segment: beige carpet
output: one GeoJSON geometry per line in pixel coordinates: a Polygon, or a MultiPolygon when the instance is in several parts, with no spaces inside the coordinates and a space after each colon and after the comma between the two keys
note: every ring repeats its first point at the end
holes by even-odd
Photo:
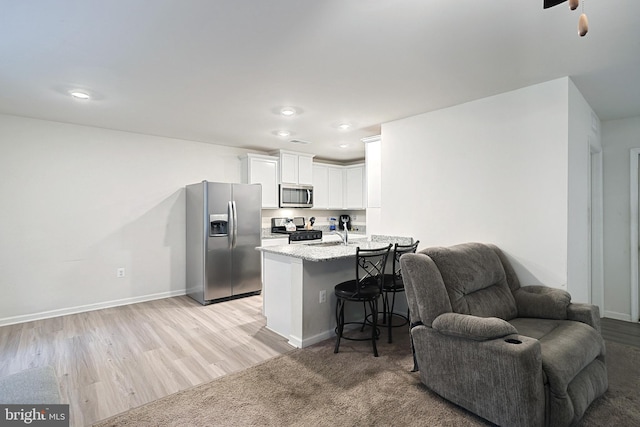
{"type": "MultiPolygon", "coordinates": [[[[172,395],[100,422],[97,426],[360,426],[489,426],[485,421],[437,396],[421,385],[418,374],[410,372],[412,364],[406,332],[396,329],[398,337],[392,346],[381,341],[379,347],[380,357],[374,358],[367,343],[343,342],[340,354],[334,354],[332,339],[305,349],[296,350],[235,374],[172,395]]],[[[606,394],[591,405],[582,421],[581,426],[640,426],[640,349],[607,342],[610,387],[606,394]]]]}

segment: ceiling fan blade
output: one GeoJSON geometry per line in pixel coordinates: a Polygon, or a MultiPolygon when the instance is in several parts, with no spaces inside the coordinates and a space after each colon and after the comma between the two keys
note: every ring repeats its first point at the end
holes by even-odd
{"type": "Polygon", "coordinates": [[[543,9],[545,9],[556,6],[566,1],[567,0],[543,0],[543,9]]]}

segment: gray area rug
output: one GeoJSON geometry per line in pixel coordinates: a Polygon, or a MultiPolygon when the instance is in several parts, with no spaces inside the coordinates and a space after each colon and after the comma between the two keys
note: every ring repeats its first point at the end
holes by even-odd
{"type": "Polygon", "coordinates": [[[49,366],[30,369],[7,376],[0,379],[0,403],[7,404],[57,404],[61,401],[60,397],[59,386],[53,367],[49,366]]]}
{"type": "MultiPolygon", "coordinates": [[[[100,427],[113,426],[348,426],[378,425],[383,426],[485,426],[491,424],[433,394],[421,384],[418,374],[410,372],[412,365],[407,333],[396,328],[394,344],[379,343],[380,357],[374,359],[369,343],[343,342],[339,355],[333,353],[333,339],[308,348],[296,350],[243,371],[166,397],[95,424],[100,427]]],[[[607,359],[610,387],[606,394],[591,405],[581,422],[580,426],[640,426],[640,349],[607,341],[607,359]]]]}

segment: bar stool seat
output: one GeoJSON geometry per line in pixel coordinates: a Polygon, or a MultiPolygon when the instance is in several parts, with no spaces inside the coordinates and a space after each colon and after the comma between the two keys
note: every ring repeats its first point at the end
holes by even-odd
{"type": "Polygon", "coordinates": [[[359,285],[356,280],[352,280],[340,283],[334,287],[336,296],[350,301],[365,301],[380,296],[381,294],[380,288],[378,284],[375,280],[369,280],[368,283],[363,283],[359,285]]]}
{"type": "Polygon", "coordinates": [[[382,294],[382,289],[387,259],[392,245],[390,244],[386,247],[371,249],[356,248],[355,279],[342,282],[335,286],[334,291],[337,298],[336,309],[336,344],[333,352],[338,354],[341,338],[357,341],[371,340],[374,356],[378,357],[376,342],[379,335],[379,330],[377,326],[377,315],[372,316],[373,322],[367,321],[367,304],[371,313],[378,313],[378,300],[382,294]],[[361,322],[346,322],[344,313],[346,302],[362,303],[365,309],[364,318],[361,322]],[[352,336],[344,335],[344,326],[355,324],[360,325],[360,331],[364,331],[365,327],[369,326],[372,332],[370,337],[352,336]]]}

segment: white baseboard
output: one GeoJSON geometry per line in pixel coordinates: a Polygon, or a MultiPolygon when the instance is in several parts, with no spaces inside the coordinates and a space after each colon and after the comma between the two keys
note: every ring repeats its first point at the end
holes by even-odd
{"type": "Polygon", "coordinates": [[[66,308],[25,315],[4,318],[0,318],[0,326],[4,326],[21,323],[79,313],[120,306],[138,303],[183,295],[187,294],[185,290],[172,291],[153,294],[137,297],[128,298],[98,303],[66,308]]]}
{"type": "MultiPolygon", "coordinates": [[[[288,339],[288,343],[293,346],[297,348],[304,348],[323,341],[327,339],[335,336],[335,332],[332,330],[326,331],[305,339],[304,340],[298,337],[292,335],[284,336],[278,333],[278,335],[282,336],[288,339]]],[[[276,332],[272,330],[267,327],[270,331],[276,332]]]]}
{"type": "Polygon", "coordinates": [[[604,313],[603,317],[618,320],[627,321],[629,322],[634,321],[631,318],[630,314],[625,313],[621,313],[609,311],[604,311],[604,313]]]}
{"type": "Polygon", "coordinates": [[[329,338],[334,337],[335,337],[335,333],[333,330],[329,330],[307,338],[300,342],[300,347],[304,348],[323,341],[329,338]]]}

